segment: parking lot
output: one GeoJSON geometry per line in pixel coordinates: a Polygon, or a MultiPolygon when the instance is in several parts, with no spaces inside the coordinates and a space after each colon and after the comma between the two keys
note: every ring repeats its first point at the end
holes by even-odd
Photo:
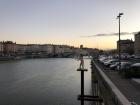
{"type": "MultiPolygon", "coordinates": [[[[112,69],[110,69],[110,66],[111,64],[108,66],[104,64],[98,59],[98,61],[96,62],[99,66],[111,80],[118,88],[127,98],[130,102],[133,102],[137,104],[135,105],[140,105],[140,101],[139,96],[140,98],[140,91],[138,86],[137,88],[137,86],[132,83],[134,82],[130,80],[133,78],[126,78],[122,75],[120,74],[119,70],[116,69],[118,68],[112,69]]],[[[122,60],[122,62],[129,62],[130,64],[130,68],[131,66],[132,65],[136,63],[139,63],[140,61],[140,59],[130,59],[128,60],[122,60]]],[[[116,60],[115,58],[114,62],[116,60]]]]}

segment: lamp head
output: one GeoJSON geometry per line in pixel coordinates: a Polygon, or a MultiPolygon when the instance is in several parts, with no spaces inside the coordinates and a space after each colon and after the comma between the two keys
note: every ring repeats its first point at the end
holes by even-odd
{"type": "Polygon", "coordinates": [[[118,15],[116,19],[119,19],[120,17],[120,15],[118,15]]]}
{"type": "Polygon", "coordinates": [[[119,13],[120,16],[124,14],[123,13],[119,13]]]}

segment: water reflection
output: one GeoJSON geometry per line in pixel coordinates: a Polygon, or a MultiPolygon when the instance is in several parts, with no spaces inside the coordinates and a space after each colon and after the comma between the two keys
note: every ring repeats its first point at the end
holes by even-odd
{"type": "MultiPolygon", "coordinates": [[[[64,59],[58,58],[56,59],[32,59],[17,61],[10,62],[0,63],[0,104],[3,105],[80,105],[80,103],[77,99],[77,95],[80,94],[80,73],[75,70],[79,67],[79,62],[73,59],[64,59]]],[[[88,94],[91,92],[91,77],[90,64],[90,60],[86,59],[85,62],[85,66],[88,70],[88,71],[85,75],[85,93],[88,94]]],[[[89,103],[84,104],[88,105],[89,103]]]]}

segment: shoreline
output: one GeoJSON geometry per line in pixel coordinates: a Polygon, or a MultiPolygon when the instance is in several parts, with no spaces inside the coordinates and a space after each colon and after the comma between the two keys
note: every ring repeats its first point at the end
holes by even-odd
{"type": "Polygon", "coordinates": [[[1,56],[0,59],[0,61],[12,61],[26,59],[31,59],[44,58],[72,58],[73,56],[66,57],[64,56],[1,56]]]}

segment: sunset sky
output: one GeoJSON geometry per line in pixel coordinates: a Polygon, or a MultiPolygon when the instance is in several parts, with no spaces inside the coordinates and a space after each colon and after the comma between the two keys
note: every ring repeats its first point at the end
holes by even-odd
{"type": "MultiPolygon", "coordinates": [[[[0,0],[0,41],[7,40],[15,41],[18,43],[22,43],[27,44],[31,43],[40,44],[65,44],[69,45],[78,46],[82,44],[87,47],[106,49],[116,48],[116,41],[118,40],[118,36],[86,37],[82,36],[87,36],[99,34],[116,33],[118,32],[118,21],[116,18],[119,12],[123,12],[125,14],[121,18],[121,32],[135,32],[140,31],[140,0],[0,0]]],[[[125,39],[134,39],[134,35],[125,35],[120,38],[125,39]]]]}

